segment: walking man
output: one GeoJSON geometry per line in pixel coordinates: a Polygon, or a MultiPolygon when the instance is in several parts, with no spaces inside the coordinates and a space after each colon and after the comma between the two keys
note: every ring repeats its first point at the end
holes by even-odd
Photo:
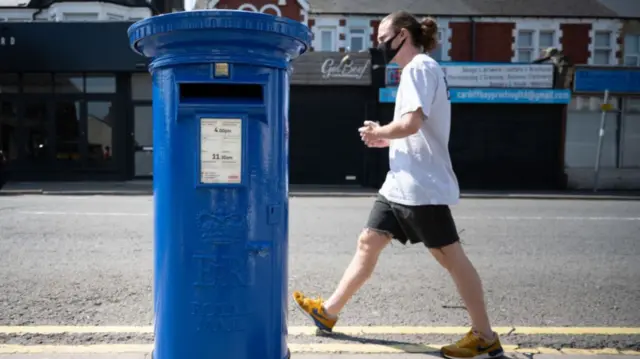
{"type": "Polygon", "coordinates": [[[437,24],[430,17],[420,22],[408,12],[396,12],[387,16],[379,25],[378,40],[386,63],[396,62],[403,70],[397,93],[393,122],[384,126],[368,121],[359,130],[363,141],[370,147],[389,147],[390,169],[371,211],[366,226],[359,236],[355,255],[334,292],[328,300],[310,298],[298,291],[292,293],[296,304],[323,331],[331,332],[343,307],[371,275],[382,250],[394,239],[402,243],[423,243],[435,258],[450,274],[466,306],[473,326],[465,337],[454,344],[441,348],[442,354],[448,358],[480,359],[500,357],[504,354],[500,341],[490,324],[485,306],[483,289],[479,276],[460,244],[456,226],[449,208],[460,200],[458,182],[452,168],[448,147],[451,118],[451,105],[445,76],[439,64],[426,54],[437,46],[437,24]]]}

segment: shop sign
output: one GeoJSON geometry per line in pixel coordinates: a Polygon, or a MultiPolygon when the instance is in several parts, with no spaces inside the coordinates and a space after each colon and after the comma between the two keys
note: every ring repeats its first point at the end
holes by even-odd
{"type": "Polygon", "coordinates": [[[371,85],[371,61],[369,53],[350,53],[328,52],[310,52],[302,55],[292,63],[292,71],[291,84],[308,85],[354,85],[367,86],[371,85]]]}
{"type": "MultiPolygon", "coordinates": [[[[571,99],[571,91],[566,89],[534,89],[480,88],[452,88],[450,91],[451,103],[472,103],[495,104],[568,104],[571,99]]],[[[379,94],[379,103],[394,103],[397,92],[397,88],[381,88],[379,94]]]]}
{"type": "MultiPolygon", "coordinates": [[[[494,64],[472,63],[442,63],[441,66],[446,76],[449,87],[456,88],[553,88],[554,72],[554,68],[552,64],[494,64]]],[[[401,71],[397,66],[387,67],[386,86],[397,86],[400,80],[401,71]]]]}
{"type": "Polygon", "coordinates": [[[574,93],[601,94],[608,90],[611,95],[629,95],[640,94],[640,68],[616,67],[603,68],[583,66],[585,67],[580,66],[576,68],[574,75],[574,93]]]}
{"type": "Polygon", "coordinates": [[[349,58],[346,57],[339,62],[333,58],[329,58],[324,61],[321,66],[321,71],[323,79],[335,79],[337,78],[352,79],[361,80],[368,70],[370,72],[370,59],[363,63],[362,62],[358,63],[349,58]]]}

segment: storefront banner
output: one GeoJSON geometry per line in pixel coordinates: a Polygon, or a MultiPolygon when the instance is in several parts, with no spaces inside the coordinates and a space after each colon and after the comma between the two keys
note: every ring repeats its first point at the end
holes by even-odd
{"type": "MultiPolygon", "coordinates": [[[[507,63],[503,64],[483,63],[445,63],[440,64],[446,76],[449,87],[454,88],[468,88],[472,87],[483,88],[542,88],[549,89],[553,88],[554,76],[554,68],[552,64],[511,64],[507,63]]],[[[386,86],[397,86],[400,80],[401,70],[395,65],[391,65],[386,67],[386,86]]]]}
{"type": "Polygon", "coordinates": [[[599,68],[577,67],[575,71],[574,80],[574,92],[579,93],[589,93],[591,94],[604,93],[607,89],[611,95],[627,95],[640,94],[640,68],[631,69],[618,67],[614,68],[599,68]]]}
{"type": "MultiPolygon", "coordinates": [[[[452,103],[479,103],[496,104],[500,103],[505,104],[568,104],[571,99],[571,90],[537,89],[503,89],[451,88],[450,93],[452,103]]],[[[382,103],[394,103],[397,92],[397,88],[381,88],[379,92],[379,101],[382,103]]]]}
{"type": "Polygon", "coordinates": [[[330,86],[343,85],[370,86],[372,81],[371,76],[371,61],[369,53],[310,52],[302,55],[291,65],[292,73],[290,85],[326,85],[330,86]]]}

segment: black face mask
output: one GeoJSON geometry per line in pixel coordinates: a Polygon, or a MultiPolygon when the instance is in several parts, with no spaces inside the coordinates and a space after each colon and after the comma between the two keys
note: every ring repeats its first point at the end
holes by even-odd
{"type": "Polygon", "coordinates": [[[396,49],[392,49],[391,44],[393,41],[400,33],[398,33],[395,35],[390,39],[383,43],[380,43],[377,48],[382,52],[385,64],[389,64],[393,59],[395,57],[399,50],[403,45],[406,40],[406,39],[402,41],[396,49]]]}

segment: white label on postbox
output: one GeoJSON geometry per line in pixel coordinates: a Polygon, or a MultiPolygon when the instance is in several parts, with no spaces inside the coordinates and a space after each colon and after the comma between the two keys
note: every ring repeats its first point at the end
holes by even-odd
{"type": "Polygon", "coordinates": [[[242,154],[242,119],[214,119],[202,118],[200,124],[200,181],[207,184],[214,183],[219,183],[228,184],[241,182],[242,154]]]}

